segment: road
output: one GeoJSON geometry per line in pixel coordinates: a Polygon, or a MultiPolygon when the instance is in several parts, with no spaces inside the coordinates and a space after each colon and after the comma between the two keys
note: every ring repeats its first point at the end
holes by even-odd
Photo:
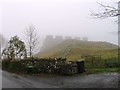
{"type": "Polygon", "coordinates": [[[52,88],[56,88],[56,86],[49,85],[45,83],[41,83],[37,81],[30,79],[29,79],[26,77],[14,74],[3,71],[2,74],[2,88],[46,88],[44,87],[49,88],[49,87],[52,88]]]}
{"type": "Polygon", "coordinates": [[[83,75],[66,76],[44,75],[37,76],[29,75],[18,75],[14,74],[4,71],[2,73],[2,88],[118,88],[118,82],[120,74],[116,73],[98,74],[92,74],[83,76],[83,75]]]}

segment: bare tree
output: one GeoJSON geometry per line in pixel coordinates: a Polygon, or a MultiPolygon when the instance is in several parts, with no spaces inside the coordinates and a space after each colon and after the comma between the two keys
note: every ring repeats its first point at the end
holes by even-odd
{"type": "Polygon", "coordinates": [[[95,12],[92,11],[91,13],[91,17],[92,16],[95,18],[103,18],[101,19],[112,17],[118,17],[117,24],[118,22],[118,30],[117,34],[120,34],[120,0],[119,2],[107,4],[109,5],[106,4],[98,3],[101,7],[103,9],[101,11],[95,12]],[[114,5],[113,6],[113,4],[114,4],[114,5]]]}
{"type": "MultiPolygon", "coordinates": [[[[98,12],[99,13],[93,12],[91,14],[92,16],[96,18],[103,18],[114,17],[118,17],[118,21],[117,19],[118,25],[118,44],[120,47],[120,38],[119,40],[120,34],[120,1],[116,3],[117,5],[112,6],[114,5],[105,5],[107,4],[97,3],[102,7],[102,11],[98,12]]],[[[120,54],[120,49],[119,52],[120,54]]]]}
{"type": "Polygon", "coordinates": [[[97,12],[97,13],[92,11],[91,15],[96,18],[102,18],[115,17],[119,16],[120,14],[119,6],[120,2],[118,2],[118,5],[113,5],[115,6],[111,5],[106,5],[101,3],[97,3],[101,6],[102,10],[103,11],[97,12]]]}
{"type": "Polygon", "coordinates": [[[26,36],[27,41],[26,39],[26,45],[29,57],[32,58],[33,56],[33,55],[38,48],[37,49],[38,45],[39,39],[37,32],[38,33],[33,25],[30,25],[26,30],[25,32],[26,36]]]}

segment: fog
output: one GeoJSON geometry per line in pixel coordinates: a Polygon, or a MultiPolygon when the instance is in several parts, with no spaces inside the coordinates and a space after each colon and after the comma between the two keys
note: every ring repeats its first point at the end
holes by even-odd
{"type": "Polygon", "coordinates": [[[105,41],[110,42],[116,44],[118,43],[117,30],[118,32],[118,26],[116,22],[117,18],[99,19],[95,19],[90,15],[91,13],[91,11],[98,11],[102,9],[100,9],[101,7],[96,3],[99,1],[102,2],[99,0],[97,1],[95,0],[88,1],[88,0],[63,0],[38,0],[21,0],[23,1],[15,0],[4,0],[6,1],[2,2],[0,9],[0,17],[2,21],[0,23],[0,33],[2,33],[4,37],[8,39],[13,36],[16,35],[17,35],[24,40],[25,36],[24,32],[29,25],[32,24],[38,31],[39,37],[40,35],[40,40],[43,40],[46,35],[56,35],[63,36],[82,37],[88,37],[88,40],[91,41],[105,41]]]}

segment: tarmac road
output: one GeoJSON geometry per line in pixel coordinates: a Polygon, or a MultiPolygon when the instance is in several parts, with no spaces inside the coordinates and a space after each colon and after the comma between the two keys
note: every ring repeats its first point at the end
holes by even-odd
{"type": "Polygon", "coordinates": [[[56,88],[56,86],[49,85],[45,83],[38,82],[34,80],[26,78],[22,76],[14,74],[4,71],[2,71],[2,88],[56,88]]]}
{"type": "Polygon", "coordinates": [[[92,74],[83,76],[79,75],[69,76],[56,76],[50,75],[52,76],[48,75],[35,76],[29,75],[18,75],[14,74],[4,71],[2,73],[2,88],[118,88],[119,85],[118,84],[120,74],[116,73],[110,73],[104,74],[106,73],[98,74],[92,74]]]}

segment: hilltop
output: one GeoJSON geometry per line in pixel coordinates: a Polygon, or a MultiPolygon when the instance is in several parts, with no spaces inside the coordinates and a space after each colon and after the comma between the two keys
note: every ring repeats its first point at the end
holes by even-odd
{"type": "Polygon", "coordinates": [[[40,52],[34,56],[45,58],[52,57],[65,57],[69,60],[76,60],[81,59],[82,56],[91,55],[101,55],[103,59],[104,58],[112,58],[117,57],[118,54],[117,53],[118,46],[114,44],[106,42],[104,42],[98,41],[100,42],[94,41],[86,41],[78,40],[68,39],[70,40],[66,40],[62,42],[51,48],[45,50],[41,52],[40,52]]]}

